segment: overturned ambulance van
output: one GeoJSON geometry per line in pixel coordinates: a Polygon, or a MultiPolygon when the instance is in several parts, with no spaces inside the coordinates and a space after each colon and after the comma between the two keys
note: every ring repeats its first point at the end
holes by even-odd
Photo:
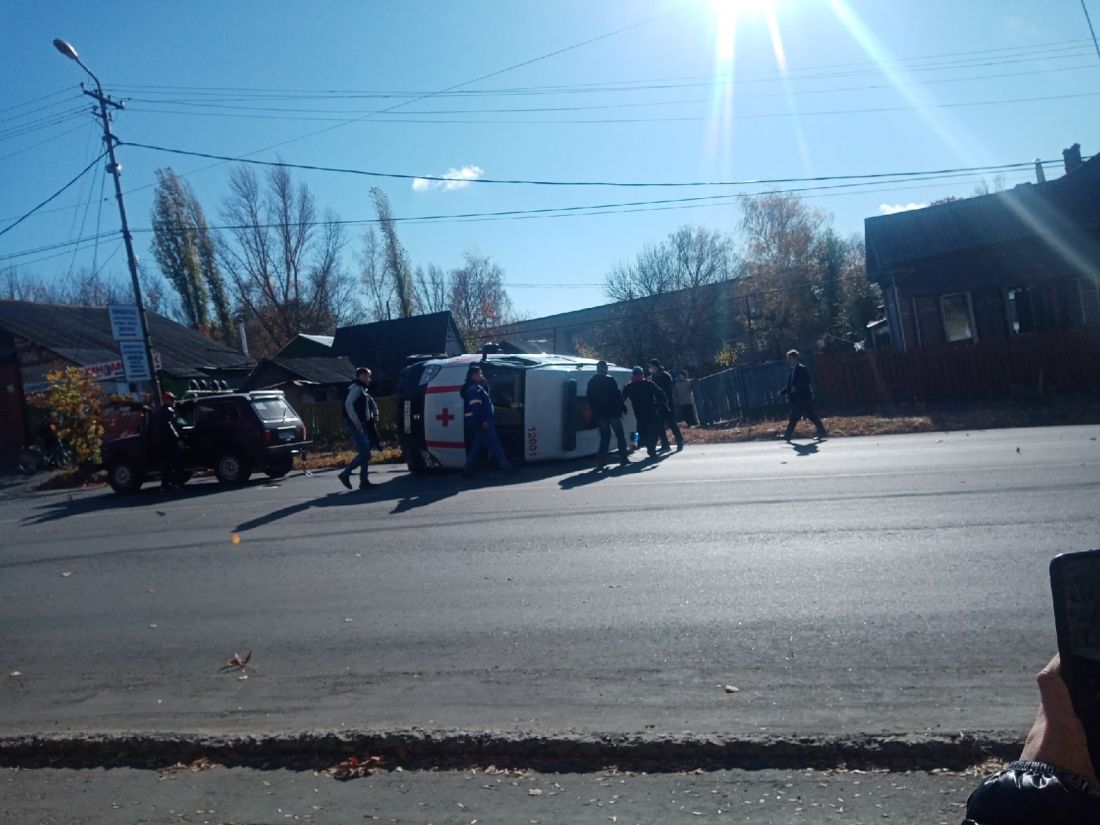
{"type": "MultiPolygon", "coordinates": [[[[596,455],[599,434],[585,396],[588,380],[596,373],[596,360],[548,354],[470,354],[450,358],[428,359],[411,364],[402,371],[398,387],[397,428],[410,471],[419,472],[434,468],[463,468],[468,440],[464,425],[464,407],[460,392],[470,365],[479,364],[488,382],[495,410],[496,429],[509,460],[518,463],[596,455]]],[[[608,373],[622,386],[632,377],[629,369],[611,366],[608,373]]],[[[627,434],[635,427],[629,407],[623,423],[627,434]]],[[[612,434],[611,450],[617,448],[612,434]]]]}

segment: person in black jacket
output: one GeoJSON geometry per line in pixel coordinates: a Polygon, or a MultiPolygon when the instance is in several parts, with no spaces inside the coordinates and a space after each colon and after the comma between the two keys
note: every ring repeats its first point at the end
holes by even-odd
{"type": "Polygon", "coordinates": [[[360,468],[360,477],[359,490],[365,490],[374,486],[368,476],[371,448],[379,446],[377,427],[379,412],[377,404],[368,391],[372,376],[371,369],[361,367],[356,370],[356,381],[350,385],[342,411],[349,437],[356,447],[358,454],[338,475],[339,480],[346,488],[351,489],[351,474],[356,468],[360,468]]]}
{"type": "Polygon", "coordinates": [[[626,412],[622,393],[615,379],[608,374],[608,364],[603,359],[597,363],[597,373],[588,381],[586,393],[587,400],[600,435],[599,445],[596,460],[597,467],[603,467],[606,463],[611,434],[614,430],[618,446],[620,464],[629,464],[628,449],[621,416],[626,412]]]}
{"type": "Polygon", "coordinates": [[[790,443],[797,424],[804,417],[815,425],[817,438],[822,439],[828,437],[824,425],[813,409],[810,375],[807,367],[800,362],[800,353],[793,349],[787,352],[786,357],[790,370],[786,387],[779,392],[786,396],[790,405],[790,415],[784,439],[790,443]]]}
{"type": "Polygon", "coordinates": [[[151,419],[151,432],[153,445],[159,461],[161,470],[161,492],[166,492],[179,485],[183,469],[183,463],[180,449],[182,438],[179,428],[175,406],[175,395],[169,391],[162,392],[161,405],[153,411],[151,419]]]}
{"type": "Polygon", "coordinates": [[[670,447],[666,430],[671,430],[677,444],[677,452],[682,451],[684,446],[683,436],[677,422],[672,408],[673,390],[673,379],[660,363],[658,359],[650,359],[649,364],[650,380],[657,385],[666,399],[665,407],[661,411],[661,422],[658,430],[662,451],[668,451],[670,447]]]}
{"type": "Polygon", "coordinates": [[[1074,711],[1069,691],[1061,675],[1060,657],[1056,655],[1037,676],[1040,698],[1040,708],[1019,760],[981,782],[968,799],[966,815],[963,825],[1081,825],[1100,822],[1100,782],[1089,754],[1084,727],[1074,711]]]}
{"type": "Polygon", "coordinates": [[[622,389],[623,397],[631,403],[636,421],[641,445],[645,447],[650,458],[656,457],[656,444],[663,420],[664,411],[669,403],[660,389],[654,382],[646,380],[644,370],[639,366],[634,366],[631,381],[622,389]]]}

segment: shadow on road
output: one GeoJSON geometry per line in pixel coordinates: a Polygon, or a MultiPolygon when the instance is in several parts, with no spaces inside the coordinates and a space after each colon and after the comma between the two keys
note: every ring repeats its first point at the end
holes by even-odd
{"type": "MultiPolygon", "coordinates": [[[[79,491],[68,492],[59,491],[51,501],[43,506],[33,515],[26,517],[21,523],[25,525],[37,525],[87,513],[114,510],[127,510],[136,507],[155,507],[169,504],[174,501],[202,498],[225,490],[220,483],[210,481],[190,484],[167,495],[161,493],[159,486],[148,485],[132,495],[118,495],[106,489],[102,495],[84,495],[74,497],[79,491]]],[[[284,479],[273,482],[269,479],[258,479],[246,486],[260,487],[274,483],[281,484],[284,479]]]]}
{"type": "Polygon", "coordinates": [[[564,490],[575,489],[603,481],[608,479],[646,472],[656,469],[658,464],[668,456],[659,455],[655,457],[635,460],[625,465],[610,465],[605,468],[595,468],[561,479],[558,485],[564,490]]]}
{"type": "Polygon", "coordinates": [[[795,452],[797,456],[801,457],[815,454],[819,452],[818,442],[817,441],[807,444],[799,444],[792,442],[790,445],[795,452]]]}

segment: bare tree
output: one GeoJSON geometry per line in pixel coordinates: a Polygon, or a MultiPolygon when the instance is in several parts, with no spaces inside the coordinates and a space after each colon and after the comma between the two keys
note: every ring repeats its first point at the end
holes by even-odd
{"type": "Polygon", "coordinates": [[[620,311],[620,317],[603,328],[599,345],[615,358],[631,361],[652,357],[675,361],[708,362],[717,350],[724,331],[719,328],[724,301],[722,284],[732,277],[734,270],[731,242],[719,232],[702,227],[685,226],[674,232],[661,243],[644,247],[632,263],[618,265],[607,275],[604,292],[615,301],[628,302],[620,311]]]}
{"type": "Polygon", "coordinates": [[[451,308],[452,298],[450,280],[442,268],[434,264],[429,264],[425,266],[417,266],[414,276],[414,283],[418,305],[422,312],[429,313],[442,312],[451,308]]]}
{"type": "Polygon", "coordinates": [[[382,249],[383,271],[392,286],[396,303],[394,309],[397,317],[411,317],[417,313],[416,298],[408,256],[398,238],[388,199],[384,191],[374,186],[370,192],[377,214],[382,240],[382,249]]]}
{"type": "Polygon", "coordinates": [[[504,270],[490,258],[471,249],[463,254],[463,263],[450,272],[450,309],[467,345],[478,337],[485,330],[503,325],[511,320],[512,305],[504,285],[504,270]]]}
{"type": "Polygon", "coordinates": [[[239,300],[265,337],[266,349],[277,349],[300,332],[330,331],[348,313],[348,301],[353,315],[357,314],[350,280],[341,267],[344,233],[334,214],[328,212],[319,232],[314,195],[304,183],[295,185],[288,170],[279,166],[268,172],[263,186],[250,167],[237,167],[230,175],[230,193],[222,207],[223,220],[230,225],[229,238],[218,245],[219,257],[234,286],[239,300]]]}

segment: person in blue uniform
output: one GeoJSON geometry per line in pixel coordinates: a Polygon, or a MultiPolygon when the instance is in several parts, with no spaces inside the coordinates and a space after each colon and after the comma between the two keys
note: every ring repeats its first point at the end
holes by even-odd
{"type": "Polygon", "coordinates": [[[495,412],[488,383],[480,366],[473,365],[469,368],[466,380],[461,390],[464,406],[464,419],[468,436],[467,455],[463,476],[471,477],[475,464],[486,449],[500,467],[507,472],[512,472],[514,468],[505,455],[503,447],[495,430],[495,412]]]}

